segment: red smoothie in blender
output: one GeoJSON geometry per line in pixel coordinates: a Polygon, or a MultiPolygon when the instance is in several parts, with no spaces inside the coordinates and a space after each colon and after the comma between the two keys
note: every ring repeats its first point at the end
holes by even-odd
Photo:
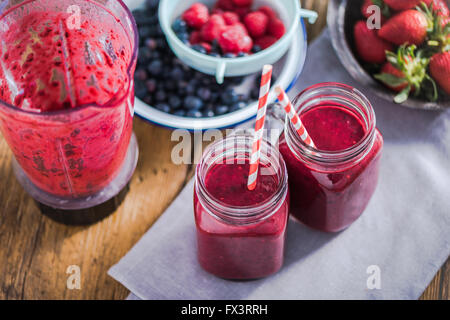
{"type": "Polygon", "coordinates": [[[133,36],[133,24],[126,25],[114,11],[124,9],[115,4],[110,8],[99,7],[91,1],[43,1],[24,1],[20,7],[11,7],[0,15],[0,126],[3,134],[14,154],[16,160],[25,174],[36,187],[49,194],[68,199],[87,197],[100,191],[116,177],[124,162],[132,132],[133,102],[134,93],[132,79],[135,66],[135,40],[133,36]],[[79,28],[71,27],[68,21],[71,17],[64,6],[65,2],[69,5],[79,5],[81,9],[79,28]],[[23,8],[29,11],[23,16],[23,8]],[[58,12],[58,5],[64,9],[58,12]]]}
{"type": "Polygon", "coordinates": [[[289,174],[289,184],[291,192],[291,214],[305,224],[319,230],[329,232],[337,232],[346,228],[362,214],[373,194],[377,184],[380,158],[383,145],[383,138],[375,126],[375,117],[372,107],[365,97],[353,88],[344,85],[331,83],[316,85],[306,90],[295,99],[294,103],[301,119],[316,147],[314,151],[309,149],[289,125],[280,141],[280,151],[285,159],[289,174]]]}
{"type": "Polygon", "coordinates": [[[280,269],[283,263],[286,231],[288,216],[288,194],[284,163],[278,168],[270,164],[261,164],[256,187],[254,191],[249,191],[247,185],[250,166],[247,158],[236,158],[234,163],[206,164],[205,160],[198,166],[196,178],[196,188],[194,196],[194,206],[197,229],[198,251],[199,262],[203,269],[221,278],[238,280],[262,278],[271,275],[280,269]]]}

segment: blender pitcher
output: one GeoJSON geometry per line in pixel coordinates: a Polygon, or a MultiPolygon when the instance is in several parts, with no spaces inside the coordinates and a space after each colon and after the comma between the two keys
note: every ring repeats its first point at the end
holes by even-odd
{"type": "Polygon", "coordinates": [[[117,195],[128,183],[135,169],[138,156],[138,146],[132,130],[132,121],[134,113],[134,91],[133,76],[136,64],[138,36],[135,21],[126,6],[119,0],[0,0],[0,130],[14,154],[13,166],[16,177],[27,192],[37,201],[53,208],[66,210],[85,209],[101,204],[117,195]]]}

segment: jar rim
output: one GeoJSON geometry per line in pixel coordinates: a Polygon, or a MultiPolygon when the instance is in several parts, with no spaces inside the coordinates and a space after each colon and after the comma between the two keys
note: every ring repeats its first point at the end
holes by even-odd
{"type": "MultiPolygon", "coordinates": [[[[283,158],[277,149],[269,142],[263,139],[261,146],[261,150],[265,148],[270,151],[271,157],[277,157],[279,165],[278,170],[274,171],[277,175],[279,184],[275,193],[268,198],[256,205],[242,206],[235,206],[226,204],[213,196],[206,187],[205,180],[206,174],[213,165],[218,163],[213,161],[209,164],[206,163],[207,157],[221,144],[225,146],[227,141],[236,141],[242,143],[253,142],[253,135],[247,133],[245,134],[231,135],[208,146],[205,151],[201,160],[196,167],[195,178],[195,191],[199,200],[204,208],[210,215],[223,222],[231,224],[245,225],[257,223],[270,218],[281,206],[287,197],[288,189],[288,185],[287,181],[288,177],[287,169],[283,158]]],[[[252,149],[251,145],[244,145],[245,149],[245,159],[250,159],[252,149]]],[[[225,156],[226,150],[217,155],[216,158],[225,156]]],[[[264,152],[261,152],[263,158],[264,152]]]]}
{"type": "MultiPolygon", "coordinates": [[[[376,129],[376,118],[374,110],[371,103],[363,93],[357,89],[349,85],[335,82],[326,82],[313,85],[303,90],[293,101],[293,105],[300,116],[309,107],[307,100],[319,94],[323,91],[330,90],[334,91],[335,98],[340,97],[350,103],[349,99],[353,99],[355,103],[354,107],[360,107],[359,113],[366,123],[366,132],[359,142],[348,148],[343,150],[331,151],[323,150],[308,145],[300,138],[296,132],[294,127],[290,121],[286,121],[286,125],[285,129],[286,135],[286,142],[293,153],[297,154],[296,150],[299,150],[300,155],[311,161],[323,164],[332,163],[344,163],[352,160],[364,154],[370,147],[373,143],[376,129]]],[[[343,105],[351,109],[353,108],[348,105],[343,105]]],[[[333,95],[328,95],[327,98],[329,98],[333,95]]],[[[314,109],[314,102],[312,107],[314,109]]]]}

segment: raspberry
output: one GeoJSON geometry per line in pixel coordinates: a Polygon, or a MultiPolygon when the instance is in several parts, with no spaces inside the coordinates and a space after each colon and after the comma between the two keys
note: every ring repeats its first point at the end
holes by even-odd
{"type": "Polygon", "coordinates": [[[276,37],[268,35],[264,36],[263,36],[255,40],[255,44],[263,49],[267,49],[268,48],[278,41],[278,40],[276,37]]]}
{"type": "Polygon", "coordinates": [[[190,44],[195,45],[200,43],[202,39],[201,32],[199,31],[193,31],[190,36],[189,39],[190,44]]]}
{"type": "Polygon", "coordinates": [[[211,44],[210,44],[206,42],[201,42],[200,45],[208,52],[206,53],[210,53],[212,49],[212,48],[211,44]]]}
{"type": "Polygon", "coordinates": [[[201,28],[209,19],[209,11],[207,7],[203,4],[201,3],[194,3],[190,8],[183,13],[182,18],[188,25],[189,27],[197,29],[201,28]]]}
{"type": "Polygon", "coordinates": [[[279,39],[286,33],[286,29],[283,22],[279,19],[274,19],[270,21],[268,27],[268,33],[273,36],[279,39]]]}
{"type": "Polygon", "coordinates": [[[249,7],[236,7],[233,11],[238,14],[241,19],[245,19],[244,18],[247,14],[251,12],[251,8],[249,7]]]}
{"type": "Polygon", "coordinates": [[[240,22],[236,23],[233,25],[241,31],[239,32],[241,32],[246,35],[250,35],[248,33],[248,31],[244,24],[240,22]]]}
{"type": "Polygon", "coordinates": [[[252,6],[253,2],[253,0],[232,0],[235,5],[237,6],[244,7],[248,7],[252,6]]]}
{"type": "Polygon", "coordinates": [[[215,7],[212,11],[211,14],[216,14],[223,15],[225,11],[219,8],[215,7]]]}
{"type": "Polygon", "coordinates": [[[203,40],[207,42],[211,42],[219,37],[219,36],[222,32],[225,26],[225,22],[224,18],[220,15],[215,14],[210,17],[209,21],[205,24],[203,26],[201,29],[201,36],[203,40]]]}
{"type": "Polygon", "coordinates": [[[221,9],[225,11],[233,11],[235,7],[233,0],[218,0],[215,6],[217,8],[221,9]]]}
{"type": "Polygon", "coordinates": [[[222,15],[224,19],[226,24],[228,25],[232,25],[236,23],[240,22],[240,18],[239,15],[233,12],[228,11],[224,13],[222,15]]]}
{"type": "Polygon", "coordinates": [[[270,20],[278,18],[278,16],[276,12],[269,6],[263,6],[259,8],[258,11],[263,12],[269,19],[270,20]]]}
{"type": "Polygon", "coordinates": [[[224,32],[220,35],[219,40],[219,44],[221,48],[224,53],[230,53],[237,54],[242,52],[246,53],[250,52],[253,45],[253,41],[248,34],[243,32],[242,27],[238,24],[230,26],[226,27],[224,32]]]}
{"type": "Polygon", "coordinates": [[[252,37],[258,37],[263,36],[266,32],[269,21],[268,17],[263,13],[258,11],[255,11],[245,16],[244,21],[246,27],[249,33],[252,37]]]}

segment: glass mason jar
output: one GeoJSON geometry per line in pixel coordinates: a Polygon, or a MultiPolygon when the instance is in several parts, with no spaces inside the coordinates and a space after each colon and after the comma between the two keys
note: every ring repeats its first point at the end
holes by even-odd
{"type": "MultiPolygon", "coordinates": [[[[376,120],[374,111],[369,101],[361,92],[349,86],[337,83],[324,83],[315,85],[305,90],[294,99],[293,105],[301,118],[306,113],[316,108],[325,107],[338,107],[352,115],[361,123],[364,131],[364,136],[352,146],[344,150],[326,151],[311,147],[305,144],[296,132],[290,121],[286,121],[284,133],[280,140],[280,151],[284,157],[289,174],[289,182],[291,194],[290,210],[292,215],[303,223],[313,228],[327,232],[337,232],[346,228],[351,224],[363,213],[377,186],[379,171],[379,166],[383,145],[383,139],[376,127],[376,120]]],[[[340,139],[337,131],[333,133],[324,132],[328,139],[340,139]]]]}
{"type": "Polygon", "coordinates": [[[135,169],[137,160],[137,143],[132,131],[132,121],[134,113],[134,91],[133,76],[136,65],[138,42],[137,28],[133,17],[122,1],[79,0],[4,0],[0,10],[0,129],[14,155],[14,169],[19,182],[36,200],[54,208],[65,209],[85,209],[104,202],[113,197],[127,184],[135,169]],[[78,9],[80,27],[70,27],[69,22],[76,23],[69,11],[78,9]],[[15,26],[28,25],[22,34],[15,34],[15,26]],[[52,105],[67,106],[61,109],[52,105]],[[16,57],[26,57],[25,61],[16,57]]]}
{"type": "Polygon", "coordinates": [[[247,188],[247,183],[252,146],[252,135],[234,135],[213,144],[206,151],[196,170],[194,198],[194,206],[198,247],[198,260],[204,270],[221,278],[239,280],[263,278],[277,272],[283,265],[286,232],[289,214],[289,197],[286,166],[279,152],[267,142],[261,144],[261,162],[256,190],[250,192],[247,188]]]}

